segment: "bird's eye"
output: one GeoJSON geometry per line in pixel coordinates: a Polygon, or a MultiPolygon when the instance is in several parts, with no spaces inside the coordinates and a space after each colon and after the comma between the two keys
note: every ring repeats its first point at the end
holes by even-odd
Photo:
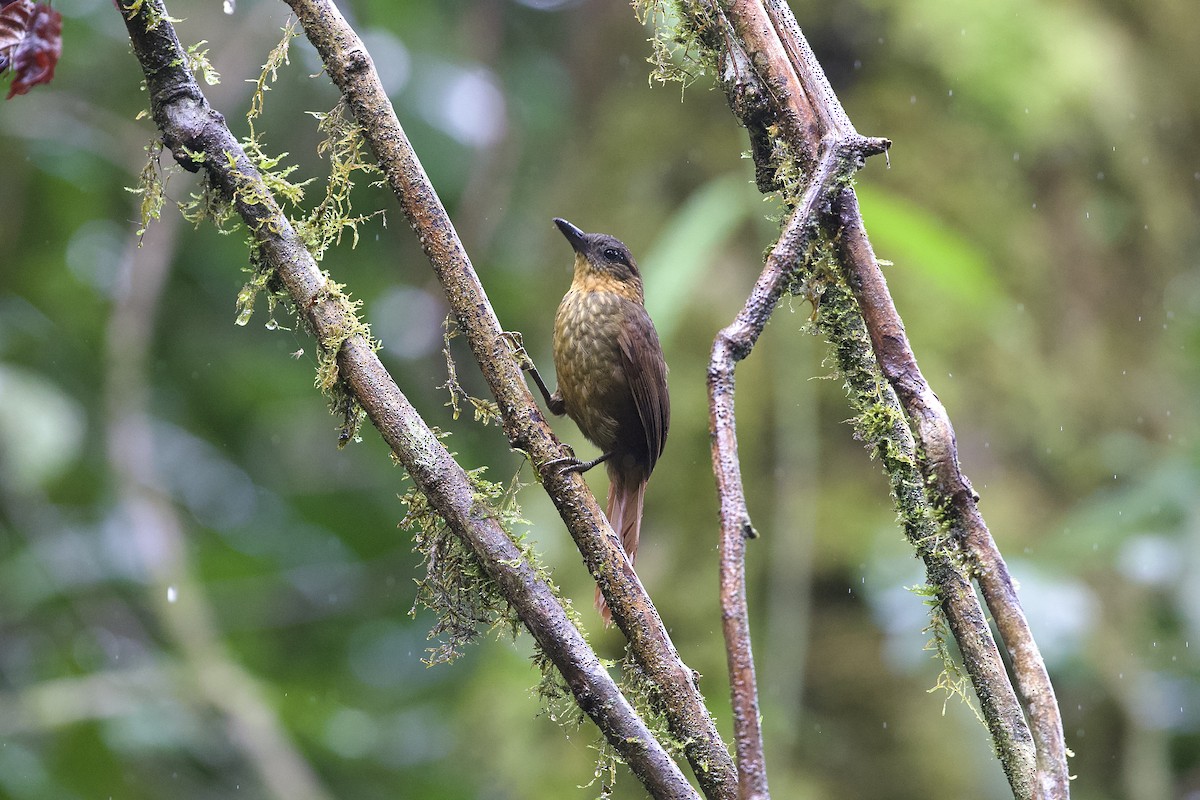
{"type": "Polygon", "coordinates": [[[620,263],[625,262],[620,252],[614,248],[606,248],[603,252],[604,256],[608,261],[620,263]]]}

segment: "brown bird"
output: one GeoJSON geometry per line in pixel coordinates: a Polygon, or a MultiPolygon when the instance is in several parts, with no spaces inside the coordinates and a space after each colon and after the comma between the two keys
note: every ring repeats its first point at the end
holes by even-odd
{"type": "MultiPolygon", "coordinates": [[[[567,468],[583,472],[599,463],[606,463],[610,484],[606,513],[611,527],[618,533],[631,565],[637,554],[646,483],[665,445],[670,415],[666,366],[656,329],[645,309],[642,281],[636,263],[625,244],[610,235],[584,232],[563,218],[553,220],[575,251],[573,280],[555,315],[553,353],[559,389],[551,395],[535,371],[534,375],[552,414],[567,414],[603,453],[589,463],[570,458],[567,468]]],[[[606,624],[611,624],[611,614],[597,586],[596,605],[606,624]]]]}

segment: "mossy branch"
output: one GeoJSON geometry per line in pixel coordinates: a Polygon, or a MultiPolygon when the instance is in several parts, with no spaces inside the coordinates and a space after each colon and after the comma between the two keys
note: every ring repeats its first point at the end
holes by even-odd
{"type": "MultiPolygon", "coordinates": [[[[388,183],[416,233],[445,292],[456,321],[497,404],[502,428],[512,447],[527,454],[536,468],[564,455],[562,446],[547,424],[526,385],[512,336],[504,332],[459,238],[381,86],[367,51],[331,0],[288,0],[376,155],[388,183]]],[[[575,472],[548,470],[541,474],[542,484],[559,511],[589,570],[603,591],[617,625],[626,636],[637,661],[661,689],[671,734],[685,745],[685,755],[706,797],[728,800],[736,796],[736,775],[732,760],[699,691],[694,674],[680,658],[652,602],[625,557],[620,544],[583,479],[575,472]]]]}
{"type": "Polygon", "coordinates": [[[211,192],[237,213],[252,236],[252,262],[269,287],[275,280],[317,342],[322,357],[336,368],[336,381],[363,409],[448,529],[474,554],[482,571],[512,608],[561,675],[579,706],[594,720],[610,743],[655,797],[692,799],[698,796],[616,686],[555,595],[554,590],[528,561],[487,502],[480,502],[479,486],[452,458],[382,366],[345,295],[318,268],[302,236],[290,222],[244,148],[231,134],[221,115],[211,108],[187,66],[185,55],[161,0],[136,0],[121,7],[133,48],[145,76],[153,117],[165,145],[184,169],[205,172],[211,192]]]}

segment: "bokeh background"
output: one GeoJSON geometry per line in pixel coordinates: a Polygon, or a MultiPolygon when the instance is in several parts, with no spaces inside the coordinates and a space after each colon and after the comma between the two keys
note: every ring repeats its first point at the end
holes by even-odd
{"type": "MultiPolygon", "coordinates": [[[[534,698],[529,640],[486,636],[453,666],[424,667],[430,614],[409,615],[420,570],[398,497],[408,487],[376,435],[337,451],[338,424],[314,388],[313,345],[283,311],[235,326],[235,300],[247,261],[243,235],[190,226],[169,209],[137,248],[137,177],[154,133],[122,23],[110,2],[55,0],[64,17],[64,54],[54,83],[0,106],[0,797],[18,798],[594,798],[595,729],[559,726],[534,698]]],[[[1200,5],[1164,0],[855,1],[793,4],[799,20],[859,131],[893,139],[890,168],[875,158],[857,181],[866,221],[924,371],[955,421],[963,464],[1013,573],[1059,694],[1079,799],[1200,798],[1200,444],[1196,441],[1200,307],[1200,5]]],[[[450,211],[505,327],[520,330],[537,363],[549,366],[552,311],[569,282],[570,253],[550,217],[619,235],[639,258],[671,370],[673,422],[669,446],[650,486],[639,571],[728,736],[727,690],[716,597],[715,502],[708,461],[704,374],[713,333],[731,319],[756,275],[779,208],[755,193],[745,137],[705,74],[685,90],[648,81],[649,32],[623,3],[559,0],[358,0],[342,6],[367,41],[402,121],[450,211]]],[[[927,651],[920,568],[900,536],[879,467],[852,437],[840,385],[798,299],[783,306],[738,374],[741,449],[756,527],[748,564],[771,782],[777,797],[1002,798],[1010,796],[983,729],[961,702],[930,692],[940,668],[927,651]]],[[[359,299],[400,385],[468,467],[486,465],[493,480],[531,476],[497,431],[451,415],[446,403],[440,290],[391,197],[363,178],[353,198],[359,213],[386,210],[322,262],[359,299]]],[[[282,3],[240,0],[230,16],[212,0],[171,4],[185,42],[203,41],[222,79],[209,96],[241,135],[252,83],[288,16],[282,3]]],[[[302,38],[271,92],[258,128],[269,151],[290,153],[316,202],[324,180],[313,111],[329,111],[337,98],[302,38]]],[[[520,493],[530,537],[582,614],[600,654],[619,659],[623,643],[590,612],[590,579],[545,496],[535,486],[520,493]]],[[[193,177],[175,170],[166,192],[180,202],[197,189],[193,177]]],[[[474,394],[485,393],[468,357],[457,349],[459,377],[474,394]]],[[[642,797],[640,786],[622,770],[614,796],[642,797]]],[[[583,454],[592,450],[565,419],[555,428],[583,454]]]]}

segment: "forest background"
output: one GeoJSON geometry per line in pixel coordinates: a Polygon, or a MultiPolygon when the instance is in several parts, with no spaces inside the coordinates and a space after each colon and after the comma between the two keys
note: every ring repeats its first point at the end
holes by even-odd
{"type": "MultiPolygon", "coordinates": [[[[337,451],[339,425],[313,387],[313,345],[282,310],[233,325],[247,255],[242,237],[184,223],[170,209],[137,246],[137,178],[155,134],[121,19],[109,3],[55,2],[64,15],[64,54],[54,83],[0,106],[0,767],[0,797],[263,798],[280,794],[270,775],[290,774],[311,797],[533,798],[594,795],[595,729],[560,727],[536,700],[528,638],[487,637],[453,665],[425,667],[429,613],[409,617],[421,565],[403,528],[402,476],[375,435],[337,451]],[[154,447],[140,455],[161,489],[150,525],[130,519],[128,436],[118,410],[143,403],[154,447]],[[140,304],[124,302],[132,273],[150,277],[140,304]]],[[[1059,694],[1078,798],[1200,798],[1200,509],[1196,395],[1200,387],[1200,50],[1194,46],[1200,6],[1121,0],[1055,4],[866,0],[792,7],[857,129],[893,140],[889,167],[875,158],[857,180],[865,220],[922,367],[955,422],[963,465],[1012,572],[1059,694]]],[[[727,689],[716,593],[716,527],[704,379],[712,336],[741,306],[780,210],[755,192],[745,136],[705,74],[684,91],[650,84],[648,29],[620,2],[358,2],[343,7],[369,47],[399,114],[470,252],[500,318],[547,370],[552,312],[569,281],[570,251],[549,218],[619,235],[638,257],[671,370],[672,436],[649,489],[639,571],[728,736],[727,689]]],[[[781,797],[1002,798],[1009,794],[983,728],[960,702],[930,693],[941,666],[927,653],[921,567],[898,532],[884,477],[845,423],[851,412],[798,299],[779,314],[739,373],[739,430],[751,512],[763,537],[750,545],[748,567],[772,789],[781,797]]],[[[468,468],[487,464],[492,481],[533,480],[498,432],[446,408],[443,300],[416,241],[385,190],[359,182],[355,211],[385,209],[322,261],[358,300],[400,385],[468,468]]],[[[283,4],[242,0],[230,16],[215,2],[170,5],[185,42],[204,41],[222,82],[204,88],[239,135],[257,75],[288,16],[283,4]]],[[[323,183],[316,119],[338,100],[310,47],[298,38],[255,126],[268,146],[323,183]]],[[[543,492],[519,493],[530,537],[584,617],[601,656],[621,658],[622,641],[590,611],[591,581],[543,492]]],[[[468,357],[452,342],[465,388],[485,395],[468,357]]],[[[583,455],[593,452],[568,420],[555,429],[583,455]]],[[[177,171],[167,195],[184,201],[197,186],[177,171]]],[[[623,774],[614,796],[641,797],[642,787],[623,774]]]]}

